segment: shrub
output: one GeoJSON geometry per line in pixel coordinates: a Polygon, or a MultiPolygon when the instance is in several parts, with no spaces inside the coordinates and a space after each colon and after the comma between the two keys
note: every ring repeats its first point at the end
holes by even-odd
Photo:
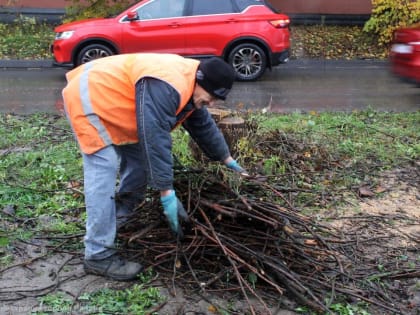
{"type": "Polygon", "coordinates": [[[384,46],[388,45],[392,39],[393,31],[398,28],[416,23],[420,21],[420,2],[417,0],[372,0],[373,8],[371,18],[364,24],[364,31],[377,35],[379,45],[384,46]]]}
{"type": "Polygon", "coordinates": [[[65,22],[90,18],[111,16],[119,13],[129,5],[137,1],[129,0],[87,0],[81,3],[81,0],[71,0],[71,5],[67,7],[66,13],[66,17],[65,22]]]}
{"type": "Polygon", "coordinates": [[[54,38],[54,34],[51,25],[44,23],[40,23],[36,22],[35,18],[30,18],[19,15],[12,23],[4,24],[0,22],[0,59],[36,59],[51,58],[50,45],[54,38]]]}

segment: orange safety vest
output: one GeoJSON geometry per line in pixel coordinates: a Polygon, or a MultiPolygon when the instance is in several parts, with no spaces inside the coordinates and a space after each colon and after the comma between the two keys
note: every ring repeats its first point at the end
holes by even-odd
{"type": "Polygon", "coordinates": [[[147,77],[159,79],[168,83],[180,93],[180,102],[175,116],[185,107],[193,94],[197,69],[200,61],[170,54],[146,54],[124,54],[101,58],[80,66],[67,73],[66,77],[68,82],[63,91],[63,96],[66,112],[77,138],[82,151],[86,154],[91,154],[111,144],[120,145],[138,143],[135,98],[135,85],[141,79],[147,77]]]}

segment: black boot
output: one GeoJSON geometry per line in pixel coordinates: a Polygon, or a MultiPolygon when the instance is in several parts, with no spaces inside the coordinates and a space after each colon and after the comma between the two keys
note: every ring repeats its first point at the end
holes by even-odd
{"type": "Polygon", "coordinates": [[[143,266],[140,264],[135,262],[131,262],[115,254],[111,256],[104,259],[98,260],[90,260],[84,259],[84,269],[86,273],[104,276],[111,279],[121,281],[126,281],[135,279],[138,274],[143,270],[143,266]]]}

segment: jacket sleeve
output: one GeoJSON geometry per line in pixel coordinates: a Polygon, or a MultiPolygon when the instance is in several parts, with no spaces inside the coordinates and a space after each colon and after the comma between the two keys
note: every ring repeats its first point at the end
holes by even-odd
{"type": "Polygon", "coordinates": [[[207,157],[215,161],[223,161],[230,156],[230,151],[223,135],[217,126],[207,109],[205,107],[196,110],[183,122],[183,127],[188,131],[190,135],[207,157]]]}
{"type": "Polygon", "coordinates": [[[151,78],[144,78],[137,82],[135,95],[136,109],[137,129],[140,149],[142,156],[138,157],[145,160],[147,179],[149,186],[158,190],[165,190],[173,188],[173,167],[171,131],[176,122],[176,112],[179,102],[179,94],[175,89],[165,82],[151,78]]]}

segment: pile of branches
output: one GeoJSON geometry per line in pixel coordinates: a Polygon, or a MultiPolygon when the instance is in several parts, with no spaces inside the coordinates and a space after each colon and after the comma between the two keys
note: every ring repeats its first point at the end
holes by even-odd
{"type": "MultiPolygon", "coordinates": [[[[118,235],[129,245],[130,254],[171,279],[173,286],[179,286],[185,289],[216,292],[237,291],[248,303],[250,314],[257,314],[255,300],[266,315],[270,313],[270,304],[282,295],[286,295],[301,305],[305,305],[316,311],[327,312],[331,303],[338,301],[363,301],[382,308],[388,313],[402,313],[393,303],[394,296],[378,283],[365,280],[375,272],[376,265],[361,253],[359,246],[372,240],[371,235],[361,237],[357,234],[344,234],[331,226],[322,224],[295,209],[291,200],[274,184],[261,177],[244,178],[223,169],[211,170],[207,168],[202,170],[183,169],[177,172],[175,186],[177,193],[187,210],[191,221],[184,227],[185,237],[175,241],[162,217],[158,198],[151,197],[147,203],[142,204],[138,216],[131,221],[133,229],[128,228],[118,235]]],[[[414,277],[419,271],[401,267],[392,275],[414,277]]]]}

